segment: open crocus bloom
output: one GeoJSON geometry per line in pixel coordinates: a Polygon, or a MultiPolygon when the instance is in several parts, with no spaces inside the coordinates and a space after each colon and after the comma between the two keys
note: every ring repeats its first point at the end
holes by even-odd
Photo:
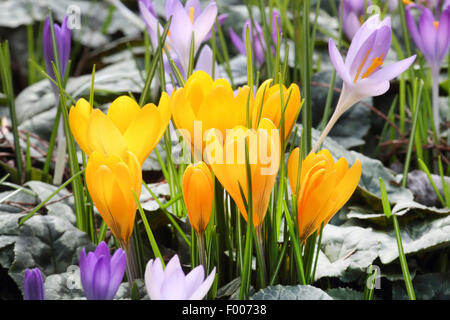
{"type": "Polygon", "coordinates": [[[253,217],[253,223],[256,229],[261,226],[266,213],[271,192],[275,183],[280,161],[280,143],[278,131],[276,127],[271,120],[264,118],[260,122],[257,131],[243,126],[238,126],[229,131],[223,141],[215,135],[215,131],[210,131],[208,135],[208,141],[205,150],[208,161],[215,175],[222,185],[234,200],[244,218],[247,220],[247,211],[245,203],[249,201],[248,197],[247,168],[245,154],[246,142],[248,147],[251,182],[253,217]],[[243,192],[245,199],[241,198],[243,192]]]}
{"type": "Polygon", "coordinates": [[[299,234],[301,240],[304,241],[312,234],[319,229],[322,223],[326,224],[349,199],[356,188],[360,179],[361,171],[361,164],[358,158],[350,169],[345,158],[341,158],[335,163],[330,152],[326,149],[322,150],[318,153],[311,153],[302,161],[301,166],[300,178],[298,181],[299,165],[299,149],[297,146],[292,152],[288,161],[288,175],[290,187],[292,192],[297,195],[297,207],[299,234]]]}
{"type": "Polygon", "coordinates": [[[183,197],[188,212],[190,224],[199,235],[204,232],[209,222],[211,213],[214,194],[214,183],[212,179],[211,173],[208,167],[204,162],[200,161],[194,165],[190,164],[186,169],[183,175],[182,183],[183,197]]]}
{"type": "Polygon", "coordinates": [[[204,146],[203,141],[203,136],[206,131],[213,128],[218,129],[224,138],[226,134],[226,129],[230,129],[238,125],[246,125],[246,105],[249,94],[249,88],[246,86],[239,89],[236,97],[228,81],[224,79],[213,80],[208,74],[202,71],[195,71],[188,79],[184,87],[176,90],[170,97],[170,106],[173,116],[174,123],[177,129],[184,129],[179,131],[185,140],[191,147],[193,152],[197,153],[196,160],[200,160],[204,146]],[[197,125],[198,129],[194,126],[197,125]]]}
{"type": "Polygon", "coordinates": [[[103,240],[97,247],[94,252],[90,252],[86,255],[85,247],[81,250],[79,262],[81,282],[84,290],[85,295],[88,300],[112,300],[115,296],[123,278],[126,266],[126,254],[121,248],[117,249],[112,257],[111,256],[107,245],[103,240]]]}
{"type": "Polygon", "coordinates": [[[149,261],[146,267],[145,276],[145,282],[147,291],[151,300],[200,300],[204,298],[212,285],[216,273],[214,268],[206,279],[203,265],[199,265],[186,275],[184,273],[180,264],[179,258],[176,254],[169,262],[164,270],[159,258],[149,261]]]}
{"type": "Polygon", "coordinates": [[[163,92],[158,107],[151,103],[141,108],[133,99],[127,96],[122,96],[116,99],[110,106],[106,116],[101,110],[92,108],[86,100],[82,98],[77,102],[76,107],[72,106],[69,113],[69,121],[71,130],[75,139],[78,143],[80,147],[88,156],[94,151],[98,151],[106,155],[115,155],[123,158],[127,150],[135,154],[142,166],[145,160],[160,140],[168,125],[171,115],[169,105],[169,96],[163,92]]]}
{"type": "Polygon", "coordinates": [[[353,105],[365,98],[384,94],[390,87],[389,81],[399,75],[409,67],[415,59],[415,55],[385,67],[381,67],[391,45],[391,33],[390,18],[388,17],[381,21],[379,15],[374,15],[367,20],[361,27],[352,39],[344,64],[344,62],[333,40],[329,39],[329,53],[331,61],[337,72],[343,80],[343,86],[338,103],[333,115],[318,141],[313,149],[313,153],[322,142],[334,124],[341,115],[353,105]]]}
{"type": "Polygon", "coordinates": [[[94,151],[89,158],[86,168],[86,184],[89,192],[95,205],[103,219],[114,235],[119,241],[122,247],[127,248],[128,242],[133,230],[137,206],[133,193],[134,192],[139,200],[141,191],[142,181],[142,174],[140,164],[134,154],[127,150],[122,158],[116,155],[111,155],[105,156],[102,152],[94,151]]]}
{"type": "MultiPolygon", "coordinates": [[[[170,50],[170,55],[184,78],[188,72],[188,68],[190,49],[190,41],[193,30],[195,34],[195,47],[194,55],[196,56],[201,43],[207,40],[211,37],[213,24],[214,24],[217,12],[214,2],[211,2],[203,11],[199,0],[188,0],[184,6],[177,0],[166,1],[166,16],[168,20],[172,16],[172,24],[177,31],[184,27],[180,26],[178,20],[185,22],[189,21],[190,32],[187,36],[188,29],[183,30],[183,35],[174,34],[175,31],[169,30],[165,44],[165,50],[170,50]]],[[[139,0],[139,9],[146,26],[151,39],[153,48],[158,47],[158,29],[161,36],[163,32],[163,28],[159,23],[154,7],[153,0],[139,0]]],[[[212,67],[212,50],[206,44],[200,52],[194,70],[202,70],[211,73],[212,67]]],[[[171,70],[168,57],[164,53],[165,70],[171,70]]],[[[227,15],[220,15],[218,18],[220,24],[223,23],[227,15]]],[[[169,87],[173,87],[172,83],[169,87]]]]}

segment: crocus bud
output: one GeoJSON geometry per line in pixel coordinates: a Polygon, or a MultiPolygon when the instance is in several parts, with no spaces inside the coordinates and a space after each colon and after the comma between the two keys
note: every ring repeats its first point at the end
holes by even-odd
{"type": "Polygon", "coordinates": [[[272,190],[276,180],[280,162],[280,139],[278,131],[276,127],[271,120],[264,118],[260,121],[257,131],[243,126],[236,126],[228,132],[225,139],[220,139],[213,130],[209,133],[207,139],[208,143],[205,149],[209,163],[216,177],[235,202],[246,221],[248,221],[247,208],[246,203],[249,203],[249,188],[247,174],[246,155],[246,144],[248,148],[251,182],[253,223],[256,229],[261,227],[266,214],[272,190]]]}
{"type": "Polygon", "coordinates": [[[45,300],[45,293],[43,279],[41,272],[37,267],[33,269],[26,269],[25,273],[24,286],[24,300],[45,300]]]}
{"type": "Polygon", "coordinates": [[[123,159],[113,155],[107,157],[99,152],[94,151],[89,158],[86,168],[86,184],[93,201],[101,216],[123,248],[127,248],[128,242],[131,236],[133,230],[137,206],[134,196],[134,194],[139,198],[141,192],[142,178],[142,174],[140,165],[135,155],[128,151],[123,159]]]}
{"type": "Polygon", "coordinates": [[[103,240],[97,247],[95,252],[89,252],[86,256],[85,248],[81,249],[79,264],[81,281],[87,300],[112,300],[115,296],[123,278],[126,266],[126,254],[121,248],[117,249],[111,259],[111,256],[107,244],[103,240]]]}
{"type": "Polygon", "coordinates": [[[207,165],[201,161],[194,165],[189,165],[184,172],[182,184],[183,196],[189,216],[190,223],[196,232],[200,234],[204,232],[209,222],[211,212],[214,193],[214,184],[211,175],[211,173],[207,165]]]}
{"type": "Polygon", "coordinates": [[[148,262],[145,273],[145,282],[147,291],[151,300],[201,300],[206,295],[213,283],[216,271],[215,267],[205,280],[205,275],[203,265],[199,265],[186,275],[184,273],[180,264],[179,258],[176,254],[169,262],[164,270],[159,258],[148,262]]]}
{"type": "MultiPolygon", "coordinates": [[[[63,21],[62,25],[54,24],[54,29],[55,39],[57,47],[58,58],[60,63],[61,73],[60,77],[63,77],[70,57],[71,47],[71,32],[67,24],[69,18],[66,16],[63,21]]],[[[50,19],[48,16],[44,24],[43,35],[43,53],[46,65],[46,69],[48,74],[54,79],[56,79],[53,71],[52,62],[56,64],[53,47],[52,35],[50,25],[50,19]]]]}

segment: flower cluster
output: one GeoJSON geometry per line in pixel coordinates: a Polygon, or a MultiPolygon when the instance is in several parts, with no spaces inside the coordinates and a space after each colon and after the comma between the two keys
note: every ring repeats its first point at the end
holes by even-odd
{"type": "MultiPolygon", "coordinates": [[[[390,81],[409,68],[415,60],[415,55],[383,67],[391,45],[391,20],[375,14],[362,23],[368,1],[342,1],[341,10],[344,31],[351,42],[344,61],[334,41],[330,38],[328,45],[331,62],[343,82],[339,100],[332,116],[312,150],[296,147],[296,139],[290,139],[302,107],[300,88],[296,83],[286,83],[281,75],[258,84],[235,87],[226,78],[214,79],[211,75],[212,51],[206,44],[199,53],[202,43],[210,37],[217,18],[217,4],[211,0],[203,9],[199,0],[187,0],[184,5],[178,0],[167,0],[165,4],[165,18],[172,21],[164,47],[164,62],[173,59],[186,80],[181,87],[161,93],[158,105],[151,103],[141,106],[130,96],[119,96],[109,106],[105,113],[81,97],[65,116],[73,137],[87,159],[85,166],[85,184],[93,203],[120,246],[111,257],[107,242],[101,241],[93,253],[82,249],[79,258],[81,284],[87,299],[94,300],[114,299],[126,272],[131,286],[134,282],[135,252],[133,234],[143,181],[142,167],[165,133],[171,120],[178,136],[188,145],[192,155],[187,166],[176,167],[169,159],[167,168],[161,160],[162,171],[171,185],[171,207],[179,206],[181,212],[169,212],[161,206],[174,227],[179,229],[191,249],[191,272],[185,274],[178,255],[174,255],[164,268],[164,260],[157,246],[144,212],[140,211],[155,257],[147,263],[144,277],[149,299],[203,299],[217,279],[215,263],[219,258],[205,255],[215,246],[222,248],[221,237],[228,232],[241,241],[240,223],[247,223],[245,258],[240,252],[238,267],[242,273],[241,282],[249,287],[252,269],[253,236],[257,245],[258,281],[264,284],[266,276],[264,243],[272,239],[277,252],[279,229],[279,221],[284,218],[289,227],[291,244],[308,243],[349,200],[357,188],[362,172],[362,162],[357,158],[350,166],[345,158],[334,159],[330,150],[320,148],[326,136],[342,114],[362,99],[383,94],[390,88],[390,81]],[[188,215],[192,233],[189,240],[172,216],[177,214],[182,218],[188,215]],[[199,58],[196,70],[189,75],[191,47],[199,58]],[[289,197],[292,201],[294,224],[290,224],[289,197]],[[218,211],[227,211],[221,217],[218,211]]],[[[450,46],[450,8],[442,10],[439,21],[435,20],[430,10],[422,7],[419,28],[417,28],[409,6],[405,9],[407,22],[418,49],[422,51],[435,74],[450,46]]],[[[275,9],[268,24],[272,27],[269,40],[257,22],[246,20],[242,39],[230,28],[230,39],[241,54],[246,54],[245,31],[250,30],[252,51],[259,67],[263,67],[266,56],[274,54],[278,39],[277,26],[281,28],[280,15],[275,9]]],[[[138,5],[153,47],[157,47],[162,29],[152,0],[139,0],[138,5]]],[[[43,277],[38,268],[25,272],[24,299],[45,299],[43,277]]],[[[66,18],[61,26],[54,27],[61,72],[65,72],[70,52],[70,35],[66,18]]],[[[48,72],[54,78],[50,65],[54,59],[48,18],[44,27],[44,52],[48,72]]],[[[302,250],[293,245],[291,250],[299,250],[296,263],[302,263],[302,250]]],[[[172,151],[166,143],[167,156],[172,151]]],[[[229,251],[227,260],[234,252],[229,251]]]]}

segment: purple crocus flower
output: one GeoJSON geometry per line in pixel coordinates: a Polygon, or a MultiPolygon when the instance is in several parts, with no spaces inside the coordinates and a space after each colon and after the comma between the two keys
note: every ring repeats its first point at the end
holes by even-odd
{"type": "MultiPolygon", "coordinates": [[[[366,3],[365,5],[365,0],[342,0],[340,6],[339,12],[341,13],[342,17],[342,27],[344,32],[348,39],[352,39],[361,26],[361,20],[365,13],[366,3]]],[[[371,1],[367,1],[367,6],[371,6],[371,1]]]]}
{"type": "MultiPolygon", "coordinates": [[[[217,15],[217,6],[213,0],[202,10],[199,0],[188,0],[184,7],[179,0],[167,0],[165,8],[167,20],[172,16],[172,21],[166,41],[167,48],[171,51],[171,56],[174,61],[178,59],[180,66],[180,71],[186,75],[188,68],[192,33],[194,33],[194,54],[196,54],[202,42],[208,39],[211,35],[211,30],[217,15]]],[[[159,23],[156,14],[151,12],[151,0],[139,0],[139,7],[141,15],[146,25],[154,47],[158,46],[158,28],[161,35],[163,32],[163,28],[159,23]]],[[[224,19],[223,15],[219,20],[224,19]]]]}
{"type": "Polygon", "coordinates": [[[215,274],[215,267],[205,280],[203,265],[199,265],[186,275],[184,273],[180,264],[179,258],[176,254],[169,262],[164,270],[160,259],[150,260],[147,265],[145,273],[145,280],[147,291],[151,300],[202,300],[209,290],[214,280],[215,274]]]}
{"type": "Polygon", "coordinates": [[[81,281],[87,300],[112,300],[115,296],[123,278],[126,266],[126,254],[121,248],[117,249],[111,259],[111,256],[107,244],[103,240],[97,247],[95,252],[89,252],[87,256],[84,248],[81,250],[79,264],[81,281]]]}
{"type": "Polygon", "coordinates": [[[24,300],[45,300],[45,294],[43,278],[41,272],[37,267],[33,269],[26,269],[25,273],[24,284],[24,300]]]}
{"type": "Polygon", "coordinates": [[[312,151],[315,152],[335,123],[340,116],[353,105],[365,98],[384,94],[390,87],[389,81],[399,75],[408,68],[415,60],[415,55],[382,68],[383,61],[387,54],[391,44],[391,33],[390,18],[388,17],[381,21],[379,15],[374,15],[367,20],[361,27],[355,35],[352,40],[344,63],[343,59],[338,50],[333,40],[329,39],[329,53],[331,61],[338,74],[343,80],[343,86],[337,106],[330,120],[312,151]]]}
{"type": "MultiPolygon", "coordinates": [[[[262,65],[265,60],[265,51],[267,47],[264,40],[263,30],[260,24],[256,21],[254,21],[254,30],[252,27],[251,20],[247,19],[244,24],[242,31],[242,39],[234,32],[232,28],[229,28],[229,32],[231,40],[236,49],[243,55],[246,55],[246,34],[247,26],[249,27],[250,35],[251,35],[252,49],[255,58],[258,65],[262,65]]],[[[271,33],[273,42],[276,46],[277,42],[277,26],[276,21],[279,20],[279,13],[274,10],[272,17],[272,31],[271,33]]],[[[281,28],[281,24],[279,21],[279,28],[281,28]]],[[[274,48],[271,48],[273,54],[274,52],[274,48]]],[[[282,30],[279,30],[280,35],[282,30]]]]}
{"type": "Polygon", "coordinates": [[[407,24],[412,38],[418,48],[424,55],[433,72],[439,72],[443,60],[450,46],[450,7],[448,7],[441,13],[439,21],[435,21],[433,14],[430,9],[422,6],[419,27],[418,29],[412,15],[410,6],[407,6],[405,11],[407,24]]]}
{"type": "Polygon", "coordinates": [[[407,25],[411,35],[418,49],[422,52],[430,67],[433,82],[432,89],[433,119],[438,137],[440,132],[439,123],[439,106],[438,102],[439,94],[439,90],[438,86],[439,80],[439,74],[442,63],[450,47],[450,7],[444,3],[443,10],[438,21],[436,21],[431,10],[425,7],[421,7],[421,14],[418,29],[411,13],[411,6],[407,6],[405,12],[407,25]]]}
{"type": "MultiPolygon", "coordinates": [[[[71,48],[71,32],[67,24],[68,20],[68,16],[66,16],[63,21],[62,25],[60,26],[56,23],[54,23],[54,30],[57,47],[58,56],[61,70],[61,77],[63,77],[65,73],[70,56],[71,48]]],[[[52,64],[53,61],[56,65],[54,54],[51,30],[50,25],[50,18],[47,16],[44,26],[43,33],[43,53],[45,61],[47,73],[54,79],[56,79],[53,71],[52,64]]]]}

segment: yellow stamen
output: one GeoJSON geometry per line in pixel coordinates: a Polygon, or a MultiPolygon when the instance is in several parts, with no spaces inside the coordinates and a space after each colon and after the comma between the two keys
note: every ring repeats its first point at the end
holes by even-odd
{"type": "Polygon", "coordinates": [[[412,4],[415,2],[408,0],[404,0],[402,1],[404,5],[407,5],[412,4]]]}
{"type": "Polygon", "coordinates": [[[383,64],[383,61],[384,53],[379,57],[377,57],[373,59],[372,63],[363,75],[362,78],[362,79],[366,78],[371,75],[374,71],[376,69],[383,64]]]}
{"type": "Polygon", "coordinates": [[[367,58],[371,50],[372,49],[368,49],[368,50],[363,60],[358,68],[357,72],[354,79],[354,82],[355,84],[361,72],[367,58]]]}
{"type": "Polygon", "coordinates": [[[194,7],[190,7],[189,10],[189,14],[191,22],[192,23],[194,23],[194,11],[195,11],[194,7]]]}
{"type": "Polygon", "coordinates": [[[436,30],[438,30],[439,25],[439,21],[434,21],[433,23],[436,30]]]}

